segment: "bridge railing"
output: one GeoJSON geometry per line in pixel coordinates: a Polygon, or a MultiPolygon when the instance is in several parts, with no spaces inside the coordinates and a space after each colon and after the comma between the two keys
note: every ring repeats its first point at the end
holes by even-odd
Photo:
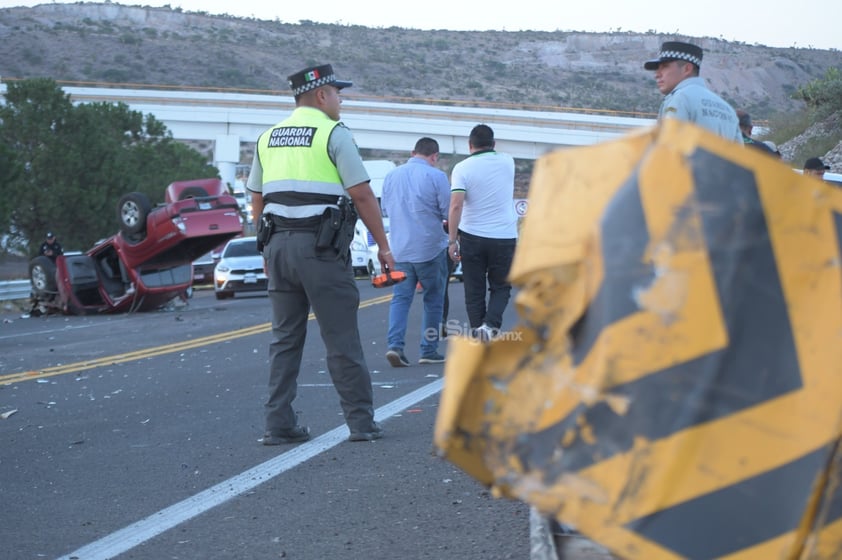
{"type": "MultiPolygon", "coordinates": [[[[342,119],[351,129],[360,148],[408,151],[420,136],[430,136],[438,141],[444,153],[468,155],[467,136],[476,123],[486,123],[494,128],[498,149],[510,153],[514,158],[534,159],[552,150],[564,147],[589,145],[612,139],[655,122],[653,116],[639,112],[584,109],[466,101],[400,98],[380,98],[349,93],[343,96],[342,119]]],[[[165,124],[176,140],[215,141],[222,135],[239,138],[241,142],[254,142],[260,134],[295,109],[294,98],[286,92],[263,92],[191,88],[164,88],[135,84],[124,84],[120,87],[90,87],[80,82],[61,82],[62,87],[74,103],[105,102],[123,102],[133,110],[153,115],[165,124]]],[[[214,163],[229,161],[214,153],[214,163]]]]}

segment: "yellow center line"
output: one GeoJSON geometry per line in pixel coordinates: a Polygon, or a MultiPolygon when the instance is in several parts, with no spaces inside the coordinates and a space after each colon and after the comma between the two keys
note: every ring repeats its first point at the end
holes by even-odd
{"type": "MultiPolygon", "coordinates": [[[[271,328],[271,323],[264,323],[254,326],[199,338],[150,348],[57,366],[48,367],[35,371],[29,371],[12,374],[0,375],[0,385],[7,385],[28,380],[39,379],[76,372],[168,354],[174,353],[244,337],[269,332],[271,328]]],[[[391,292],[387,295],[361,302],[359,307],[363,308],[388,302],[391,298],[391,292]]],[[[309,313],[308,320],[315,320],[315,314],[309,313]]]]}

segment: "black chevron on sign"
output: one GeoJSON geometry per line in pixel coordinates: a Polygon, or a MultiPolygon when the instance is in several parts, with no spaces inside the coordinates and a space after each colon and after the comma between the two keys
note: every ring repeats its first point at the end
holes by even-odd
{"type": "Polygon", "coordinates": [[[575,364],[579,364],[588,354],[603,328],[637,312],[639,308],[633,298],[634,287],[647,285],[654,280],[654,267],[643,261],[650,239],[640,195],[638,180],[636,173],[619,189],[607,206],[600,224],[604,273],[603,281],[587,311],[570,329],[570,335],[573,342],[572,351],[575,364]]]}
{"type": "Polygon", "coordinates": [[[836,232],[837,244],[839,252],[839,259],[842,260],[842,215],[838,212],[834,212],[833,215],[836,232]]]}
{"type": "MultiPolygon", "coordinates": [[[[726,416],[800,388],[802,382],[786,304],[754,176],[750,171],[705,150],[698,150],[688,158],[693,172],[695,197],[729,339],[726,347],[685,363],[654,372],[630,383],[612,388],[611,393],[629,396],[630,408],[621,416],[604,404],[580,405],[561,421],[527,439],[517,451],[523,463],[542,465],[550,478],[583,468],[631,449],[635,437],[658,440],[699,424],[726,416]],[[558,444],[569,430],[575,432],[582,414],[596,439],[593,444],[575,438],[560,459],[551,458],[558,444]]],[[[628,240],[628,250],[614,250],[609,242],[603,244],[605,271],[612,270],[612,278],[605,286],[619,295],[596,296],[574,334],[575,354],[581,345],[589,350],[601,331],[619,319],[629,315],[628,295],[647,284],[648,272],[641,264],[641,242],[648,237],[643,213],[636,210],[638,185],[633,181],[623,187],[601,221],[604,241],[618,235],[628,240]]]]}
{"type": "MultiPolygon", "coordinates": [[[[796,530],[806,510],[815,481],[827,463],[835,445],[828,445],[805,455],[789,463],[746,480],[630,522],[625,527],[688,559],[701,560],[719,558],[796,530]]],[[[824,521],[825,526],[841,518],[842,510],[837,507],[830,509],[824,521]]]]}

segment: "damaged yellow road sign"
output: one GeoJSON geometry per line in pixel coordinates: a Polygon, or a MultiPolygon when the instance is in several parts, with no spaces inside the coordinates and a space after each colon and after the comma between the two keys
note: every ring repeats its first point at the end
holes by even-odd
{"type": "Polygon", "coordinates": [[[629,559],[711,559],[842,558],[842,498],[839,442],[842,406],[842,190],[797,173],[760,152],[741,148],[688,123],[673,120],[610,143],[549,153],[535,164],[526,217],[511,273],[520,321],[514,332],[485,346],[462,338],[450,342],[434,445],[443,455],[504,497],[522,500],[629,559]]]}

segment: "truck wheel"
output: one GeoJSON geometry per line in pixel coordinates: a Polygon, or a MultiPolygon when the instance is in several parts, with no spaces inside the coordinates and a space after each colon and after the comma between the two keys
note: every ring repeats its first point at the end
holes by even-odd
{"type": "Polygon", "coordinates": [[[56,265],[51,259],[45,256],[38,256],[30,261],[29,270],[30,281],[36,297],[42,297],[57,292],[56,273],[56,265]]]}
{"type": "Polygon", "coordinates": [[[121,232],[125,236],[129,236],[140,233],[145,231],[147,218],[152,208],[151,203],[147,195],[141,192],[133,192],[123,196],[118,203],[117,214],[120,225],[121,232]]]}
{"type": "Polygon", "coordinates": [[[201,187],[193,186],[184,189],[179,196],[179,200],[184,200],[190,198],[208,197],[209,195],[205,189],[201,187]]]}

